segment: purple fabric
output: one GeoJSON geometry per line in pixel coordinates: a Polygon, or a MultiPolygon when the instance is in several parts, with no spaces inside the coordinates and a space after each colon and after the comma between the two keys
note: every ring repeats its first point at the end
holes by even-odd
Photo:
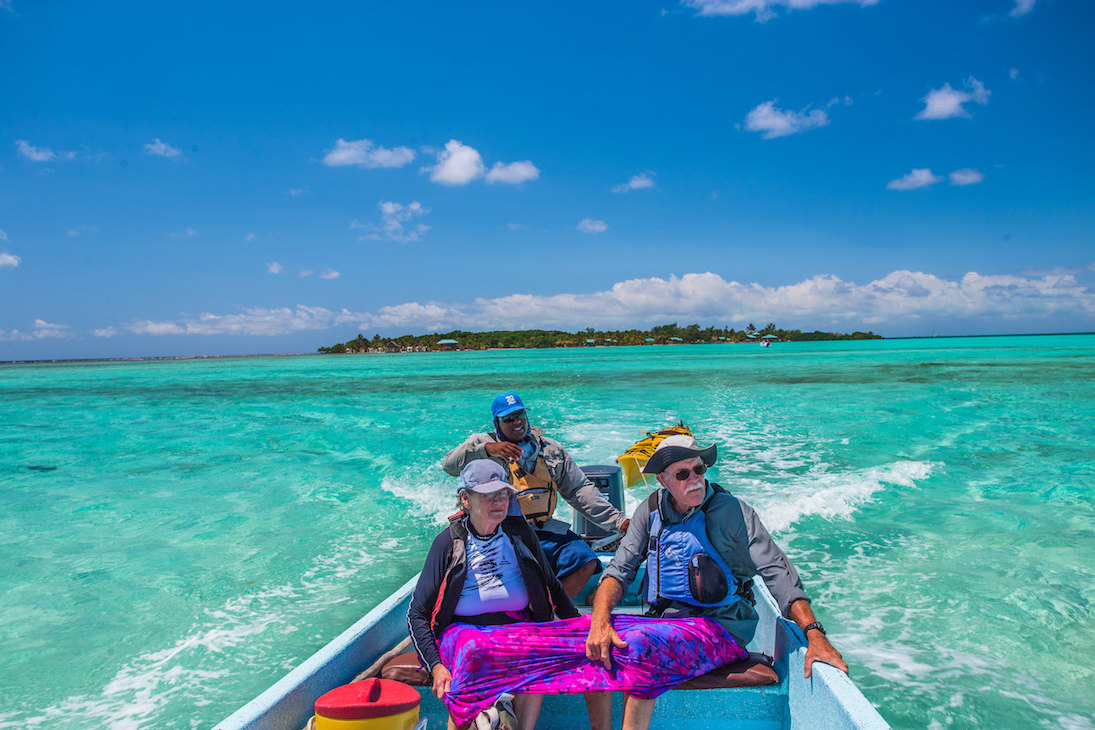
{"type": "Polygon", "coordinates": [[[613,670],[606,670],[602,664],[589,661],[585,655],[591,617],[587,615],[544,623],[525,622],[500,626],[475,626],[454,623],[443,632],[439,648],[443,664],[451,670],[454,679],[443,699],[458,727],[466,725],[505,692],[561,694],[622,691],[641,699],[651,699],[683,682],[719,666],[746,658],[747,652],[716,622],[707,618],[657,619],[626,615],[613,616],[614,629],[628,645],[626,649],[612,648],[613,670]]]}

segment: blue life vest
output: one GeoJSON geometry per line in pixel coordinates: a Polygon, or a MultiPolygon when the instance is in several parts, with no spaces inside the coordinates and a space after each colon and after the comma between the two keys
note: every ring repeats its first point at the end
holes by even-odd
{"type": "Polygon", "coordinates": [[[647,603],[656,607],[668,599],[700,607],[718,607],[727,606],[741,600],[736,579],[725,562],[712,545],[706,532],[706,514],[701,508],[682,523],[663,525],[659,508],[651,510],[651,524],[647,555],[647,603]]]}

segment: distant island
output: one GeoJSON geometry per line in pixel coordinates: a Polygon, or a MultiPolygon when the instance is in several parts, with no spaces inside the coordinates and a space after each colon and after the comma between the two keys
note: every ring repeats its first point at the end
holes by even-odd
{"type": "Polygon", "coordinates": [[[377,334],[371,340],[359,334],[355,339],[316,349],[318,353],[342,354],[463,350],[519,349],[602,346],[744,343],[768,340],[776,342],[803,341],[883,339],[879,334],[858,331],[848,334],[820,331],[806,332],[796,329],[784,330],[771,323],[759,330],[751,323],[743,330],[711,327],[701,328],[697,323],[681,327],[674,323],[654,327],[649,330],[602,331],[591,328],[575,333],[553,330],[507,330],[476,332],[457,330],[449,332],[384,338],[377,334]]]}

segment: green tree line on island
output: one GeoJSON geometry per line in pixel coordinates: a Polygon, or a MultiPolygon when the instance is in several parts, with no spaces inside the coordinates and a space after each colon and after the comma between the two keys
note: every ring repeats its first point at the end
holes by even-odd
{"type": "Polygon", "coordinates": [[[674,323],[654,327],[648,330],[633,329],[620,331],[597,330],[591,327],[583,331],[573,333],[556,330],[506,330],[479,332],[456,330],[445,333],[383,337],[377,333],[370,339],[361,334],[349,341],[316,348],[318,352],[327,354],[450,349],[472,350],[495,349],[525,349],[582,346],[723,343],[749,342],[764,338],[793,341],[882,339],[879,334],[858,331],[848,334],[821,331],[805,332],[798,329],[787,330],[770,323],[759,329],[750,323],[744,330],[712,327],[701,328],[699,324],[681,326],[674,323]]]}

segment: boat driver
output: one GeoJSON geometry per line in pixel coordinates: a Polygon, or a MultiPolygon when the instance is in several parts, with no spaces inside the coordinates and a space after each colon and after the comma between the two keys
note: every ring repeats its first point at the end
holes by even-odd
{"type": "MultiPolygon", "coordinates": [[[[651,615],[666,617],[706,616],[717,620],[743,647],[754,635],[758,618],[750,588],[753,576],[760,575],[783,615],[796,623],[806,636],[805,676],[809,678],[814,660],[827,663],[847,673],[848,666],[827,638],[822,624],[817,621],[796,570],[772,538],[753,508],[703,476],[718,458],[715,444],[701,449],[690,435],[677,435],[662,440],[642,471],[655,476],[661,487],[635,509],[628,530],[608,568],[604,572],[594,601],[586,657],[610,667],[612,647],[627,647],[612,626],[611,615],[644,559],[647,563],[646,601],[651,607],[651,615]]],[[[632,716],[649,723],[655,700],[625,699],[637,703],[632,716]]]]}
{"type": "Polygon", "coordinates": [[[543,435],[539,428],[531,427],[523,401],[516,392],[499,394],[492,402],[493,433],[474,433],[444,458],[443,469],[452,476],[459,476],[464,466],[473,460],[489,458],[503,466],[512,485],[518,490],[517,499],[527,520],[533,528],[566,593],[572,598],[580,592],[590,577],[601,570],[600,562],[590,547],[562,521],[553,517],[558,495],[562,496],[573,508],[594,523],[610,531],[626,531],[629,521],[624,514],[610,504],[598,488],[590,481],[558,442],[543,435]]]}

